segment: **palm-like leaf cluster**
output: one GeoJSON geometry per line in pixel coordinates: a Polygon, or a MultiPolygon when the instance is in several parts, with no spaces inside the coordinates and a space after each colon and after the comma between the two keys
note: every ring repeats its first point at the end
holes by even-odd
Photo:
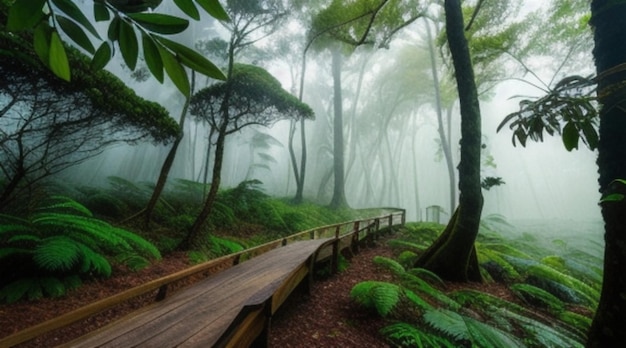
{"type": "Polygon", "coordinates": [[[81,279],[89,277],[107,277],[111,275],[113,262],[123,263],[135,270],[149,265],[150,259],[160,259],[160,253],[154,245],[135,234],[107,223],[93,217],[90,211],[82,205],[68,198],[56,196],[47,204],[25,219],[7,215],[0,215],[0,271],[2,282],[0,286],[0,298],[8,302],[16,301],[23,297],[38,298],[45,295],[58,296],[81,283],[81,279]]]}

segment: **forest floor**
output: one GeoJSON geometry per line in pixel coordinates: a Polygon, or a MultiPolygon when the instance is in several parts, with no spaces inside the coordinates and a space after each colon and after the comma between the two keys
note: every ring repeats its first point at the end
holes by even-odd
{"type": "MultiPolygon", "coordinates": [[[[379,333],[380,328],[387,324],[384,319],[357,306],[350,298],[350,291],[356,283],[367,280],[390,280],[391,275],[371,262],[375,255],[392,256],[393,252],[383,239],[379,239],[374,246],[366,247],[350,259],[348,268],[338,274],[318,279],[314,284],[309,294],[294,293],[272,320],[272,327],[269,339],[271,347],[390,347],[379,333]]],[[[29,327],[143,283],[183,269],[190,266],[188,256],[184,253],[172,253],[150,267],[138,272],[133,272],[123,269],[119,270],[109,279],[90,282],[60,298],[17,303],[9,305],[0,305],[0,338],[29,327]]],[[[21,345],[18,347],[51,347],[71,340],[121,317],[153,300],[153,295],[136,299],[95,316],[21,345]]],[[[459,287],[477,287],[481,290],[509,299],[511,295],[505,286],[496,284],[458,284],[459,287]]],[[[188,286],[194,281],[192,280],[178,286],[188,286]]]]}

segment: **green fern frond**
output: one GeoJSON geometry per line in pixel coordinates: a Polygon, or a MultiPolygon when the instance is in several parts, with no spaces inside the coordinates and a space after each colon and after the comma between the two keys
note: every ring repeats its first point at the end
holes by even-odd
{"type": "Polygon", "coordinates": [[[10,237],[7,241],[8,244],[35,244],[41,241],[41,237],[31,234],[20,234],[10,237]]]}
{"type": "Polygon", "coordinates": [[[32,250],[24,248],[23,248],[2,247],[4,248],[0,248],[0,260],[4,259],[5,258],[9,258],[23,255],[27,255],[32,254],[32,250]]]}
{"type": "Polygon", "coordinates": [[[478,260],[481,265],[489,262],[493,262],[499,267],[501,271],[504,271],[503,278],[507,281],[519,278],[520,275],[512,264],[507,261],[500,253],[496,251],[483,248],[477,248],[478,260]]]}
{"type": "Polygon", "coordinates": [[[427,248],[428,246],[425,244],[419,244],[414,242],[403,240],[397,239],[393,239],[386,242],[391,247],[395,249],[405,249],[416,252],[421,252],[427,248]]]}
{"type": "Polygon", "coordinates": [[[449,294],[450,298],[451,298],[463,306],[467,306],[471,305],[475,308],[500,308],[519,313],[528,313],[527,309],[517,304],[483,292],[467,289],[461,289],[453,292],[449,294]]]}
{"type": "Polygon", "coordinates": [[[30,288],[38,284],[38,280],[35,278],[21,278],[8,284],[0,289],[0,298],[2,301],[10,304],[15,302],[26,296],[30,288]]]}
{"type": "Polygon", "coordinates": [[[434,299],[443,305],[451,309],[457,309],[461,307],[461,305],[440,290],[432,286],[424,280],[410,273],[405,273],[402,277],[402,284],[408,288],[416,292],[430,297],[434,299]]]}
{"type": "Polygon", "coordinates": [[[73,266],[77,264],[81,256],[80,250],[75,242],[71,239],[64,236],[54,236],[43,240],[34,250],[33,259],[37,266],[45,270],[54,272],[61,271],[61,272],[70,270],[73,266]]]}
{"type": "Polygon", "coordinates": [[[445,287],[445,283],[438,275],[431,271],[423,268],[413,268],[409,270],[409,273],[421,279],[424,279],[432,283],[435,283],[443,287],[445,287]]]}
{"type": "Polygon", "coordinates": [[[129,267],[131,270],[136,271],[143,269],[150,265],[150,261],[144,257],[141,256],[134,253],[130,253],[126,254],[121,254],[116,257],[116,261],[125,265],[129,267]]]}
{"type": "Polygon", "coordinates": [[[79,269],[81,274],[93,274],[97,276],[109,277],[112,272],[112,268],[110,262],[102,255],[88,246],[81,243],[76,243],[77,248],[79,248],[82,256],[80,260],[81,262],[79,269]]]}
{"type": "Polygon", "coordinates": [[[581,281],[556,270],[555,269],[543,264],[538,264],[528,268],[528,274],[531,275],[558,283],[581,295],[591,307],[596,307],[599,300],[600,294],[598,290],[594,289],[581,281]]]}
{"type": "Polygon", "coordinates": [[[559,314],[559,319],[565,323],[569,325],[583,333],[588,332],[591,326],[592,322],[592,318],[573,312],[569,311],[564,311],[559,314]]]}
{"type": "Polygon", "coordinates": [[[399,301],[401,292],[401,288],[397,285],[391,283],[375,281],[366,281],[356,284],[352,289],[350,295],[353,300],[367,308],[375,309],[381,316],[385,317],[392,311],[399,301]]]}
{"type": "Polygon", "coordinates": [[[16,233],[32,233],[32,230],[29,225],[28,221],[24,221],[24,223],[22,224],[17,224],[13,223],[9,224],[0,224],[0,237],[4,238],[6,236],[10,236],[16,233]]]}
{"type": "Polygon", "coordinates": [[[490,250],[491,251],[497,252],[502,255],[512,256],[514,257],[531,260],[533,257],[525,252],[511,245],[497,242],[492,243],[477,243],[477,247],[478,251],[490,250]]]}
{"type": "Polygon", "coordinates": [[[405,250],[399,254],[397,258],[399,263],[404,267],[402,268],[408,268],[412,266],[415,262],[416,261],[418,256],[415,252],[407,250],[405,250]]]}
{"type": "Polygon", "coordinates": [[[129,249],[135,252],[158,260],[161,258],[161,254],[154,244],[149,242],[140,236],[136,234],[120,228],[111,227],[111,232],[128,243],[125,244],[130,246],[129,249]]]}
{"type": "Polygon", "coordinates": [[[423,318],[428,325],[434,329],[457,341],[471,340],[471,337],[464,320],[462,316],[456,312],[445,309],[432,309],[423,314],[423,318]]]}
{"type": "Polygon", "coordinates": [[[552,294],[542,289],[529,284],[518,283],[511,286],[510,285],[510,289],[521,299],[527,303],[532,304],[537,304],[537,302],[548,308],[553,312],[557,313],[563,311],[565,306],[563,302],[558,298],[552,294]]]}
{"type": "Polygon", "coordinates": [[[406,271],[404,267],[398,262],[397,261],[387,257],[377,256],[373,257],[373,261],[376,265],[381,266],[385,268],[390,271],[396,275],[402,275],[407,272],[406,271]]]}
{"type": "Polygon", "coordinates": [[[470,317],[463,317],[472,341],[473,347],[490,348],[500,348],[505,347],[510,348],[525,347],[525,345],[517,339],[511,335],[491,325],[481,322],[470,317]]]}
{"type": "Polygon", "coordinates": [[[399,347],[422,348],[430,348],[434,347],[445,348],[454,348],[458,347],[458,344],[449,340],[445,337],[439,336],[415,326],[403,322],[399,322],[385,327],[380,330],[381,334],[385,336],[394,343],[394,345],[399,347]]]}
{"type": "Polygon", "coordinates": [[[68,197],[55,195],[57,196],[51,196],[49,204],[38,208],[39,211],[71,211],[75,213],[80,213],[81,215],[91,217],[93,213],[83,205],[72,199],[68,197]]]}
{"type": "Polygon", "coordinates": [[[211,250],[214,254],[220,256],[238,252],[244,250],[244,247],[240,244],[234,241],[225,238],[221,238],[216,236],[210,236],[211,250]]]}
{"type": "Polygon", "coordinates": [[[507,317],[515,321],[518,325],[518,327],[522,328],[527,336],[535,342],[534,346],[549,347],[562,347],[583,348],[584,346],[585,337],[577,332],[570,331],[561,326],[550,324],[552,325],[547,325],[531,318],[515,313],[511,311],[501,310],[500,315],[507,317]]]}
{"type": "Polygon", "coordinates": [[[404,289],[404,294],[408,300],[409,300],[418,307],[422,309],[423,310],[429,310],[434,308],[429,302],[425,300],[417,294],[409,289],[404,289]]]}

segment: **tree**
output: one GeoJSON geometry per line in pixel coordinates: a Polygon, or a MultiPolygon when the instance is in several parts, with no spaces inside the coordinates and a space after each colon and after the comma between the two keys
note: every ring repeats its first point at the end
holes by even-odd
{"type": "Polygon", "coordinates": [[[235,64],[227,81],[210,86],[199,91],[192,98],[190,104],[190,113],[196,117],[205,120],[212,128],[217,130],[217,136],[211,186],[202,210],[191,227],[186,237],[180,245],[181,249],[201,248],[205,243],[202,227],[213,208],[220,184],[225,142],[227,136],[248,126],[254,125],[269,126],[281,119],[313,118],[313,112],[307,105],[302,103],[295,97],[283,90],[279,82],[265,70],[256,66],[240,64],[235,64]]]}
{"type": "MultiPolygon", "coordinates": [[[[599,190],[602,195],[600,206],[605,225],[605,246],[602,289],[599,303],[587,339],[586,347],[607,347],[626,340],[624,325],[626,321],[626,276],[623,271],[626,266],[626,181],[626,116],[625,101],[623,87],[626,81],[626,74],[623,67],[626,62],[626,51],[620,41],[626,34],[626,26],[622,20],[626,12],[625,1],[595,0],[591,2],[591,18],[589,22],[593,29],[594,46],[593,51],[596,69],[596,77],[568,76],[562,79],[543,96],[534,100],[525,99],[520,102],[520,110],[507,116],[501,124],[500,128],[508,123],[513,132],[513,144],[517,140],[524,146],[527,140],[543,141],[544,130],[548,135],[560,135],[567,150],[577,149],[581,139],[589,149],[598,149],[599,190]]],[[[581,41],[568,36],[569,40],[581,41]]]]}
{"type": "MultiPolygon", "coordinates": [[[[0,210],[8,205],[18,193],[32,189],[34,184],[49,176],[65,169],[101,152],[106,146],[119,141],[135,142],[148,138],[156,142],[166,143],[172,140],[179,129],[170,118],[166,110],[158,104],[141,99],[129,88],[107,71],[92,71],[86,58],[73,49],[68,49],[68,60],[73,67],[74,75],[72,84],[59,79],[40,63],[28,44],[29,38],[27,34],[14,35],[1,31],[0,36],[0,71],[3,77],[0,85],[0,166],[2,181],[0,197],[0,210]]],[[[5,13],[4,9],[0,9],[0,14],[5,13]]]]}
{"type": "Polygon", "coordinates": [[[605,243],[603,284],[600,301],[588,336],[587,347],[605,347],[613,345],[617,342],[626,342],[626,332],[623,327],[626,322],[626,275],[623,271],[626,267],[626,202],[624,196],[626,185],[623,180],[626,176],[626,101],[623,88],[626,78],[626,73],[623,68],[626,63],[626,49],[622,44],[622,40],[626,35],[626,23],[622,20],[626,14],[626,1],[593,0],[591,4],[591,18],[590,23],[594,30],[594,38],[595,46],[593,50],[597,74],[597,94],[600,105],[599,118],[600,118],[598,152],[599,184],[603,199],[601,205],[602,213],[605,223],[605,243]]]}
{"type": "Polygon", "coordinates": [[[420,8],[414,2],[397,0],[367,1],[346,2],[339,0],[334,0],[329,5],[314,16],[309,33],[309,45],[315,44],[319,49],[330,49],[332,57],[332,62],[331,66],[334,86],[333,152],[334,188],[330,205],[335,208],[347,207],[347,202],[345,197],[343,115],[343,99],[341,95],[341,70],[342,52],[348,52],[361,45],[370,45],[380,47],[387,47],[394,34],[421,17],[423,13],[420,8]]]}
{"type": "Polygon", "coordinates": [[[461,158],[459,166],[459,188],[460,194],[459,205],[441,236],[437,239],[417,261],[415,265],[431,270],[444,279],[458,281],[482,281],[479,271],[474,242],[478,233],[483,203],[480,174],[481,136],[481,119],[478,96],[468,44],[465,35],[463,15],[460,0],[446,0],[444,4],[446,19],[446,31],[448,43],[454,66],[461,111],[461,158]]]}
{"type": "MultiPolygon", "coordinates": [[[[70,41],[76,44],[93,56],[91,66],[97,69],[104,68],[116,50],[112,44],[116,44],[126,64],[131,70],[135,70],[139,54],[138,32],[141,38],[141,47],[145,61],[152,75],[162,83],[165,72],[184,95],[190,95],[190,84],[183,65],[210,77],[223,80],[225,76],[214,64],[193,50],[163,36],[181,33],[188,28],[189,23],[186,19],[166,14],[146,11],[158,7],[162,0],[93,0],[93,10],[95,22],[108,22],[107,40],[103,40],[93,24],[76,4],[70,0],[18,0],[10,4],[6,26],[7,31],[15,32],[33,30],[32,42],[39,59],[59,77],[67,81],[71,80],[71,71],[66,51],[61,40],[60,31],[66,34],[70,41]],[[92,43],[92,38],[102,42],[96,50],[92,43]]],[[[228,17],[218,1],[197,0],[191,1],[175,1],[176,5],[188,16],[196,20],[201,20],[197,5],[201,7],[210,15],[219,20],[228,21],[228,17]]]]}

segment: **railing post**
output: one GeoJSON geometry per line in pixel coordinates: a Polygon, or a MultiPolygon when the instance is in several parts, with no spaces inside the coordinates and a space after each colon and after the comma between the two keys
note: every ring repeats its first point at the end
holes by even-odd
{"type": "Polygon", "coordinates": [[[359,241],[360,225],[360,221],[355,221],[354,224],[353,231],[353,235],[351,239],[351,250],[353,254],[355,254],[359,252],[359,241]]]}
{"type": "Polygon", "coordinates": [[[337,225],[335,231],[335,235],[333,245],[333,251],[331,261],[331,270],[332,274],[334,274],[338,273],[339,267],[338,268],[339,258],[339,246],[340,240],[339,238],[341,225],[337,225]]]}

